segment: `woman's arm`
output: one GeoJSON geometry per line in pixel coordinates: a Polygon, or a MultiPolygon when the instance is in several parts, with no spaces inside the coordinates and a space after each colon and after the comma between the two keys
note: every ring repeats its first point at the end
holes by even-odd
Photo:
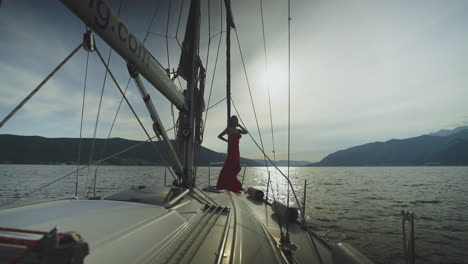
{"type": "Polygon", "coordinates": [[[221,132],[218,136],[218,138],[226,142],[228,142],[228,140],[226,140],[223,136],[227,134],[227,127],[225,130],[221,132]]]}
{"type": "Polygon", "coordinates": [[[239,131],[239,133],[243,134],[247,134],[248,132],[246,129],[239,124],[238,123],[238,127],[241,128],[237,131],[239,131]]]}

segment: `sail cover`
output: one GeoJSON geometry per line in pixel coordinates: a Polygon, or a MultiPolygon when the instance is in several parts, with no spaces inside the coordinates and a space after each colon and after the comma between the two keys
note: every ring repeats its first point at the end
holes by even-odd
{"type": "Polygon", "coordinates": [[[191,3],[187,25],[184,40],[182,46],[182,52],[179,65],[178,74],[183,78],[189,82],[191,82],[193,77],[195,77],[191,75],[193,74],[192,69],[196,62],[198,58],[199,32],[200,24],[199,26],[200,17],[199,0],[193,0],[191,3]]]}

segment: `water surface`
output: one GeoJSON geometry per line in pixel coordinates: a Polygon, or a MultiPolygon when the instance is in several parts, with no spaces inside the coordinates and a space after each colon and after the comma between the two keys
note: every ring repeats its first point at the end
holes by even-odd
{"type": "MultiPolygon", "coordinates": [[[[409,210],[415,213],[416,244],[417,262],[422,263],[468,263],[468,167],[340,167],[338,168],[290,168],[290,180],[294,185],[297,196],[301,203],[304,190],[304,180],[307,179],[307,196],[306,215],[312,229],[325,239],[333,243],[343,241],[350,243],[378,263],[403,263],[401,210],[409,210]]],[[[54,184],[36,191],[40,187],[75,170],[77,165],[0,165],[0,204],[22,197],[27,196],[12,203],[24,203],[44,199],[75,195],[76,172],[54,184]],[[32,195],[26,195],[34,190],[32,195]]],[[[89,170],[85,169],[78,174],[78,197],[83,198],[94,193],[94,189],[84,187],[90,185],[95,174],[97,175],[96,195],[104,196],[134,185],[164,184],[165,167],[100,166],[98,170],[94,167],[89,170]]],[[[265,190],[268,176],[266,168],[247,168],[244,183],[245,187],[252,186],[265,190]]],[[[272,188],[269,197],[287,202],[287,183],[280,174],[271,172],[272,188]]],[[[215,184],[220,168],[198,168],[198,186],[203,187],[208,184],[208,171],[211,175],[211,185],[215,184]]],[[[296,203],[292,191],[290,191],[290,203],[296,203]]],[[[171,175],[167,173],[167,183],[171,182],[171,175]]],[[[288,168],[280,168],[286,173],[288,168]]]]}

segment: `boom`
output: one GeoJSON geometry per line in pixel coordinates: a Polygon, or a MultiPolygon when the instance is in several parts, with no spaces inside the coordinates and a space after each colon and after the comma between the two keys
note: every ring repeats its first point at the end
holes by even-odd
{"type": "Polygon", "coordinates": [[[86,1],[80,0],[60,0],[64,5],[79,17],[82,21],[102,38],[113,49],[125,60],[134,66],[137,71],[144,77],[170,101],[180,110],[184,110],[185,106],[185,99],[183,94],[177,90],[176,86],[156,60],[144,46],[129,30],[103,0],[90,0],[86,1]]]}

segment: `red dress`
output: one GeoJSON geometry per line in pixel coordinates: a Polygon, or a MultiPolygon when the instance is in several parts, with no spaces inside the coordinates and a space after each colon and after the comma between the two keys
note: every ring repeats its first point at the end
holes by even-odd
{"type": "Polygon", "coordinates": [[[222,189],[227,190],[239,193],[242,189],[242,185],[238,179],[236,178],[241,169],[240,166],[239,140],[241,136],[240,134],[232,134],[228,136],[228,150],[227,157],[225,161],[222,169],[219,176],[216,187],[218,189],[222,189]]]}

